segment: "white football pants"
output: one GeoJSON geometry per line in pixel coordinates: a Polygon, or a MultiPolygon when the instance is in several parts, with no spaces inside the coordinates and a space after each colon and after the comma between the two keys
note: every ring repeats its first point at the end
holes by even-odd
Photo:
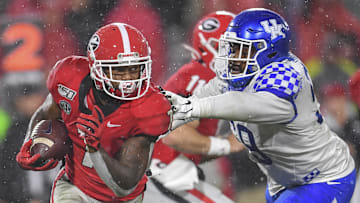
{"type": "Polygon", "coordinates": [[[196,184],[194,189],[190,190],[182,191],[176,193],[171,191],[167,189],[159,182],[152,178],[149,178],[144,195],[143,203],[155,203],[159,202],[168,203],[233,203],[233,201],[227,197],[217,188],[201,180],[196,184]]]}
{"type": "MultiPolygon", "coordinates": [[[[70,182],[66,174],[64,169],[62,169],[58,174],[53,184],[52,192],[51,197],[50,203],[100,203],[102,202],[95,199],[90,197],[84,193],[77,187],[70,182]]],[[[139,195],[138,197],[132,200],[124,202],[122,203],[142,203],[142,195],[139,195]]]]}

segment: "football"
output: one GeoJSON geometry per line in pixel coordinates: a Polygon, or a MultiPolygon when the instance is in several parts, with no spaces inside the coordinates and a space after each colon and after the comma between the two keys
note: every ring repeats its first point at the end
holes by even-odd
{"type": "Polygon", "coordinates": [[[52,158],[58,160],[62,160],[66,154],[72,153],[72,144],[70,139],[67,133],[67,129],[65,125],[62,121],[56,120],[43,120],[38,123],[34,127],[32,132],[31,137],[33,141],[29,152],[33,155],[39,153],[43,161],[47,160],[52,158]]]}

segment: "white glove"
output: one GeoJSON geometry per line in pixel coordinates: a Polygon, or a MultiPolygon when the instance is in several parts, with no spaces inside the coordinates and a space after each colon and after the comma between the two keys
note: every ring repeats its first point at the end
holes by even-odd
{"type": "Polygon", "coordinates": [[[181,104],[186,103],[188,99],[174,93],[170,91],[168,91],[162,90],[161,93],[164,94],[164,95],[171,103],[173,107],[173,105],[177,105],[181,104]]]}
{"type": "Polygon", "coordinates": [[[197,99],[193,97],[187,98],[182,97],[172,92],[168,91],[163,91],[162,93],[164,94],[167,99],[171,102],[172,106],[171,110],[168,113],[171,119],[172,124],[171,122],[170,130],[173,130],[182,125],[192,121],[196,119],[195,118],[199,116],[200,112],[199,104],[197,99]]]}

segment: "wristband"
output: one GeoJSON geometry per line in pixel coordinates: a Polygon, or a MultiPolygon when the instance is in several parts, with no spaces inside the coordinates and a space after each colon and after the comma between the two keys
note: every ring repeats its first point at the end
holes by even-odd
{"type": "Polygon", "coordinates": [[[207,154],[210,155],[214,155],[218,156],[227,155],[230,153],[230,149],[231,147],[230,142],[226,139],[224,139],[216,137],[210,136],[210,146],[209,150],[207,154]]]}

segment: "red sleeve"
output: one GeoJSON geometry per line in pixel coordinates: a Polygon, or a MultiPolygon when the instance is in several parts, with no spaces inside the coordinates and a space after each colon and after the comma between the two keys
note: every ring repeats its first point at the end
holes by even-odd
{"type": "Polygon", "coordinates": [[[360,108],[360,70],[359,70],[350,78],[349,83],[349,88],[352,100],[357,104],[358,108],[360,108]]]}
{"type": "Polygon", "coordinates": [[[58,105],[61,109],[62,114],[62,118],[66,121],[71,121],[77,117],[78,108],[79,104],[79,94],[81,89],[80,86],[85,77],[89,74],[89,65],[86,57],[78,57],[70,56],[72,57],[67,57],[57,62],[55,66],[50,70],[47,81],[47,87],[53,98],[53,99],[58,105]]]}
{"type": "Polygon", "coordinates": [[[175,93],[180,94],[184,93],[183,89],[185,89],[184,87],[186,84],[187,83],[183,80],[184,76],[181,76],[185,73],[178,71],[170,77],[164,85],[163,87],[164,89],[175,93]]]}
{"type": "Polygon", "coordinates": [[[183,96],[187,96],[191,95],[191,91],[187,91],[187,87],[191,79],[192,73],[191,71],[193,66],[193,63],[189,63],[184,65],[181,68],[169,78],[163,87],[166,90],[179,94],[183,96]]]}
{"type": "Polygon", "coordinates": [[[73,82],[81,83],[77,80],[83,79],[82,78],[89,73],[88,64],[87,59],[84,57],[74,56],[70,56],[58,61],[49,73],[47,80],[47,87],[50,92],[55,96],[57,92],[58,86],[59,83],[64,84],[68,84],[66,85],[70,86],[75,83],[73,82]]]}
{"type": "Polygon", "coordinates": [[[170,110],[171,106],[167,99],[156,89],[151,86],[148,90],[152,92],[144,98],[144,101],[138,100],[142,103],[133,104],[136,105],[132,110],[132,114],[136,117],[137,122],[137,126],[135,130],[134,134],[145,134],[151,136],[157,136],[167,133],[170,122],[170,118],[167,113],[170,110]]]}
{"type": "Polygon", "coordinates": [[[58,83],[59,77],[57,76],[57,72],[59,72],[59,70],[63,69],[63,67],[66,62],[67,58],[65,58],[56,62],[56,63],[52,69],[50,71],[48,75],[47,81],[46,83],[47,87],[51,94],[52,93],[53,93],[56,88],[56,84],[58,83]]]}

